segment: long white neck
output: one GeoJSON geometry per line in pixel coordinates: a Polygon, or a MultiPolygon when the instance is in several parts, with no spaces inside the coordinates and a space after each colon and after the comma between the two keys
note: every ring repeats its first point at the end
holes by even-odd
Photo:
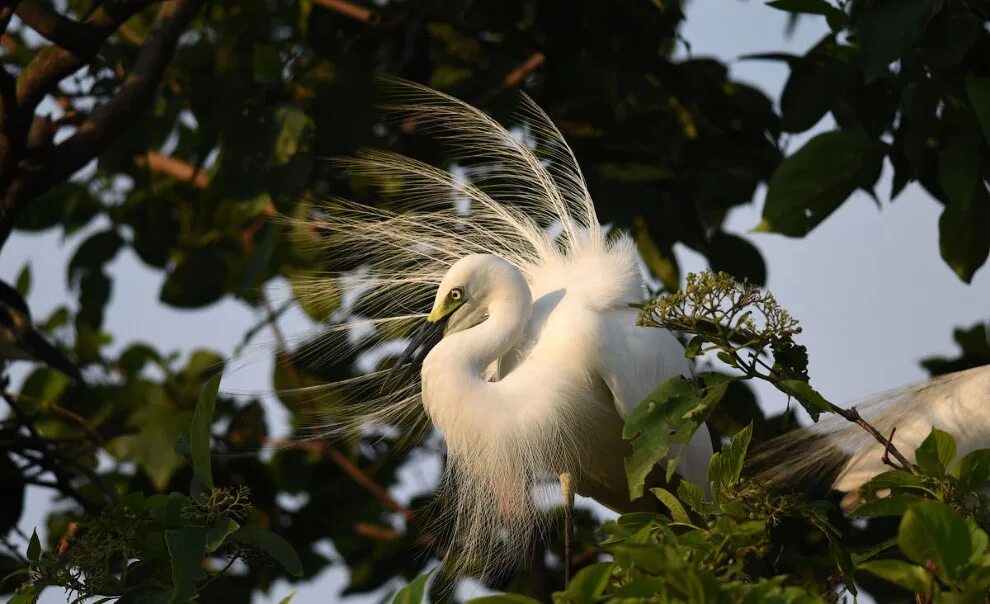
{"type": "Polygon", "coordinates": [[[527,283],[519,271],[513,267],[492,284],[494,293],[487,305],[488,318],[476,326],[447,336],[437,344],[425,359],[422,370],[423,401],[433,420],[446,432],[450,426],[445,426],[452,417],[460,417],[465,409],[478,406],[480,399],[487,399],[482,406],[491,411],[491,405],[499,402],[491,389],[492,384],[485,380],[486,369],[518,345],[525,333],[532,311],[532,297],[527,283]]]}

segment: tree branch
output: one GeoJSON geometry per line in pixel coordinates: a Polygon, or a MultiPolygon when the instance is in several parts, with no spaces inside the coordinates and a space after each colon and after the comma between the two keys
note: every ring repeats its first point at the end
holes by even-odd
{"type": "Polygon", "coordinates": [[[88,52],[91,41],[87,25],[66,17],[44,5],[40,0],[20,0],[16,9],[17,16],[29,27],[43,37],[64,49],[78,55],[84,55],[88,52]]]}
{"type": "Polygon", "coordinates": [[[28,457],[37,465],[52,473],[55,479],[55,483],[46,483],[41,481],[33,482],[39,486],[48,486],[77,501],[86,512],[92,513],[98,511],[98,508],[72,485],[71,477],[54,457],[45,440],[40,435],[35,428],[32,420],[12,398],[4,392],[1,396],[12,410],[20,425],[24,427],[35,441],[39,442],[42,446],[36,451],[42,456],[36,459],[28,457]]]}
{"type": "Polygon", "coordinates": [[[203,189],[208,185],[209,177],[206,171],[199,169],[187,162],[177,158],[154,151],[150,151],[146,154],[137,156],[134,161],[138,166],[146,167],[151,171],[170,176],[178,180],[189,182],[197,189],[203,189]]]}
{"type": "Polygon", "coordinates": [[[364,23],[375,24],[379,21],[379,15],[364,7],[352,3],[345,0],[314,0],[314,3],[325,8],[364,23]]]}
{"type": "MultiPolygon", "coordinates": [[[[163,4],[152,30],[147,36],[132,70],[114,96],[104,104],[98,107],[80,124],[76,133],[53,149],[46,162],[36,170],[20,174],[5,190],[0,226],[0,249],[6,241],[18,216],[28,202],[57,184],[63,182],[104,150],[121,131],[121,125],[134,117],[150,100],[168,64],[174,54],[178,39],[202,4],[204,0],[173,0],[163,4]]],[[[58,47],[49,47],[40,53],[25,69],[18,81],[17,94],[20,112],[33,107],[42,95],[57,84],[60,79],[81,65],[77,56],[58,47]],[[52,59],[39,61],[43,54],[51,55],[52,59]]],[[[146,4],[148,0],[108,0],[83,22],[89,24],[105,38],[128,17],[146,4]]]]}
{"type": "MultiPolygon", "coordinates": [[[[106,0],[81,23],[75,50],[70,51],[59,46],[51,46],[40,50],[24,69],[18,79],[17,93],[19,105],[31,113],[45,95],[54,91],[60,81],[92,60],[108,37],[133,15],[150,4],[153,0],[106,0]]],[[[179,2],[169,2],[165,6],[179,4],[179,2]]]]}

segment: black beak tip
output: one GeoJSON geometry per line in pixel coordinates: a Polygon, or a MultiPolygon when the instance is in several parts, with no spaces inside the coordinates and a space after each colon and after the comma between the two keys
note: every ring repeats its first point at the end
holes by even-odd
{"type": "Polygon", "coordinates": [[[446,320],[441,320],[434,322],[425,322],[411,335],[407,347],[392,365],[385,379],[385,386],[402,383],[411,379],[419,369],[428,354],[443,337],[446,320]]]}

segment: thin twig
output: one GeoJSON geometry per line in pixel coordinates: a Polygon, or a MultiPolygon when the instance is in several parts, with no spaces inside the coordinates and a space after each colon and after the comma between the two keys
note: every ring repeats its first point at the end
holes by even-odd
{"type": "MultiPolygon", "coordinates": [[[[327,457],[358,484],[394,511],[403,515],[406,519],[411,520],[414,515],[412,511],[406,508],[393,499],[384,488],[363,470],[357,466],[346,456],[330,444],[322,441],[301,441],[267,440],[266,444],[296,448],[318,452],[327,457]]],[[[278,324],[274,309],[266,293],[263,289],[260,294],[261,301],[269,319],[269,323],[279,348],[283,352],[288,353],[287,341],[278,324]]],[[[294,383],[296,387],[302,387],[301,375],[290,365],[290,378],[294,383]]],[[[284,362],[290,363],[287,356],[284,362]]]]}
{"type": "Polygon", "coordinates": [[[323,441],[308,440],[304,441],[296,441],[281,439],[266,439],[262,441],[266,445],[288,449],[296,449],[319,454],[332,461],[351,478],[358,484],[393,511],[400,514],[408,520],[414,520],[415,513],[398,502],[379,484],[363,470],[351,462],[350,459],[333,446],[323,441]]]}
{"type": "Polygon", "coordinates": [[[537,51],[531,55],[521,64],[503,78],[503,87],[510,88],[516,87],[521,84],[525,77],[544,64],[546,58],[544,53],[537,51]]]}
{"type": "Polygon", "coordinates": [[[179,180],[189,182],[197,189],[205,189],[209,182],[209,175],[203,170],[199,170],[191,164],[180,159],[154,151],[150,151],[143,155],[136,156],[134,161],[138,166],[146,167],[151,171],[167,175],[179,180]]]}
{"type": "Polygon", "coordinates": [[[314,4],[343,15],[355,20],[371,25],[377,24],[380,20],[380,16],[371,10],[362,6],[343,0],[314,0],[314,4]]]}
{"type": "MultiPolygon", "coordinates": [[[[70,466],[78,473],[84,475],[105,494],[108,502],[113,503],[119,499],[119,494],[114,486],[98,473],[81,461],[61,453],[55,455],[50,448],[57,440],[43,437],[34,427],[32,419],[24,412],[18,413],[19,407],[14,400],[24,400],[37,406],[50,409],[77,423],[99,444],[105,440],[86,420],[77,414],[56,404],[35,400],[20,394],[3,391],[2,396],[12,407],[20,425],[26,428],[31,436],[31,440],[23,444],[15,451],[45,470],[53,473],[59,479],[57,487],[71,486],[60,471],[63,466],[70,466]],[[26,456],[26,451],[33,451],[40,456],[36,458],[26,456]]],[[[78,498],[78,492],[73,487],[71,492],[65,492],[79,501],[85,507],[89,501],[78,498]]],[[[39,482],[39,486],[48,486],[39,482]]],[[[74,442],[75,438],[67,441],[74,442]]]]}
{"type": "MultiPolygon", "coordinates": [[[[898,469],[902,469],[899,467],[891,461],[889,456],[890,452],[890,447],[885,446],[882,461],[885,464],[898,469]]],[[[896,426],[892,428],[890,435],[887,440],[892,443],[897,428],[896,426]]]]}
{"type": "MultiPolygon", "coordinates": [[[[76,489],[71,483],[71,477],[67,476],[58,460],[54,459],[49,448],[46,446],[37,451],[42,455],[39,459],[35,460],[37,464],[51,472],[57,481],[51,487],[76,500],[87,512],[96,512],[97,508],[76,489]]],[[[37,432],[32,420],[25,411],[23,411],[13,398],[3,393],[2,398],[6,401],[16,416],[20,424],[28,431],[32,438],[43,443],[48,442],[37,432]]]]}

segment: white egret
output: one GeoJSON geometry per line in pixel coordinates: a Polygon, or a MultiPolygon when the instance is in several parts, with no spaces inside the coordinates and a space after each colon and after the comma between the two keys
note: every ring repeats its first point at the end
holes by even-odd
{"type": "MultiPolygon", "coordinates": [[[[622,438],[623,419],[654,388],[672,376],[691,374],[682,346],[668,331],[636,326],[638,311],[629,305],[643,301],[647,294],[634,242],[626,235],[608,236],[602,228],[574,157],[548,118],[527,98],[528,139],[536,142],[544,157],[484,113],[437,91],[405,87],[409,102],[397,108],[421,128],[442,125],[442,135],[471,160],[466,179],[392,153],[370,152],[342,163],[355,174],[377,181],[402,197],[388,211],[337,201],[324,217],[301,224],[307,232],[318,231],[332,252],[366,264],[370,272],[340,282],[361,292],[377,334],[388,333],[391,325],[426,319],[399,363],[410,369],[411,382],[401,386],[389,379],[374,401],[362,400],[355,415],[364,420],[391,422],[415,416],[421,407],[443,435],[448,450],[444,486],[450,502],[448,527],[463,563],[495,568],[518,561],[547,513],[538,485],[559,476],[568,520],[574,490],[617,510],[656,509],[650,497],[631,502],[622,462],[630,447],[622,438]]],[[[701,484],[713,448],[707,430],[700,430],[687,446],[678,470],[687,479],[701,484]]],[[[326,282],[318,278],[307,288],[315,298],[325,292],[326,282]]],[[[346,388],[372,380],[373,376],[342,385],[346,388]]],[[[365,398],[370,388],[357,388],[365,398]]]]}
{"type": "MultiPolygon", "coordinates": [[[[411,379],[398,385],[383,372],[307,390],[350,400],[350,423],[336,416],[327,430],[344,429],[368,422],[433,424],[443,434],[448,450],[443,488],[449,505],[445,522],[463,563],[495,568],[518,561],[532,534],[548,516],[535,488],[549,477],[559,477],[567,519],[574,490],[619,511],[651,507],[648,497],[630,502],[623,463],[629,447],[621,438],[623,418],[654,388],[672,376],[691,374],[682,347],[668,331],[636,326],[637,312],[628,305],[643,300],[645,292],[635,245],[626,234],[604,234],[576,160],[557,129],[536,105],[524,98],[527,131],[517,137],[481,111],[441,93],[406,84],[406,101],[394,108],[420,129],[437,128],[465,162],[458,176],[397,154],[370,151],[341,163],[354,174],[380,184],[391,202],[383,209],[334,200],[325,214],[300,218],[298,231],[326,252],[368,269],[337,281],[337,286],[361,296],[372,338],[386,338],[424,319],[399,362],[411,379]]],[[[896,425],[895,444],[909,455],[935,424],[960,439],[960,453],[990,444],[985,405],[990,395],[990,368],[980,368],[887,393],[858,406],[861,414],[886,434],[896,425]]],[[[780,483],[838,471],[834,488],[850,493],[883,469],[881,447],[858,426],[832,416],[807,431],[797,431],[774,442],[762,457],[774,463],[760,478],[780,483]]],[[[677,472],[702,485],[713,445],[703,428],[687,444],[677,472]]],[[[327,294],[326,276],[317,276],[300,293],[318,300],[327,294]]],[[[336,329],[352,329],[353,321],[336,329]]]]}

